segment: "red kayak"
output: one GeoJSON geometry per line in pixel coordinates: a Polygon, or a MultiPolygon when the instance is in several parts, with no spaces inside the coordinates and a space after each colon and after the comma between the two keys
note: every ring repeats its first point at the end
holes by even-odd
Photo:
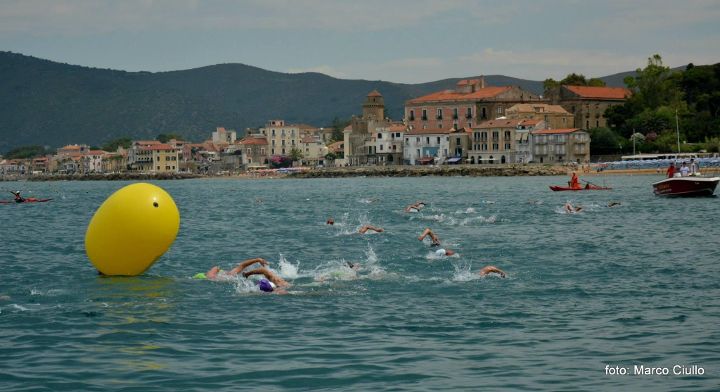
{"type": "Polygon", "coordinates": [[[587,184],[583,187],[575,188],[568,186],[560,186],[554,185],[549,187],[553,191],[575,191],[598,190],[609,190],[613,189],[609,187],[604,187],[591,184],[587,184]]]}
{"type": "Polygon", "coordinates": [[[25,200],[24,201],[19,203],[14,200],[0,200],[0,204],[19,204],[28,203],[43,202],[47,202],[53,200],[52,198],[45,199],[41,199],[35,198],[29,197],[31,198],[25,198],[25,200]]]}

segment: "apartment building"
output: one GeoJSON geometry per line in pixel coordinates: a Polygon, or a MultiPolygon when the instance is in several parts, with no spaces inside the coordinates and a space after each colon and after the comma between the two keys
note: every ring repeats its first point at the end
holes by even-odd
{"type": "Polygon", "coordinates": [[[566,163],[570,162],[581,163],[589,162],[590,156],[590,138],[589,133],[581,129],[575,128],[563,129],[536,130],[531,132],[533,162],[538,163],[566,163]]]}

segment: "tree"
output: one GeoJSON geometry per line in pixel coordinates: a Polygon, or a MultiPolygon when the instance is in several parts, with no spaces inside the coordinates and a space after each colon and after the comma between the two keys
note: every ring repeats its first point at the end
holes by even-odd
{"type": "Polygon", "coordinates": [[[51,151],[42,146],[36,145],[31,145],[29,146],[24,146],[18,147],[10,151],[6,154],[5,158],[10,159],[26,159],[33,158],[46,155],[46,154],[51,153],[51,151]]]}
{"type": "Polygon", "coordinates": [[[183,139],[183,137],[177,134],[169,133],[171,134],[159,134],[156,139],[162,143],[165,143],[170,140],[172,139],[181,140],[183,139]]]}
{"type": "Polygon", "coordinates": [[[606,85],[606,83],[602,80],[598,78],[592,78],[587,81],[587,86],[598,87],[605,87],[606,85]]]}
{"type": "Polygon", "coordinates": [[[639,100],[645,108],[654,109],[666,105],[677,107],[682,97],[682,93],[679,87],[680,75],[675,74],[667,67],[663,65],[661,56],[658,53],[649,58],[647,66],[643,69],[636,69],[636,77],[626,77],[624,80],[628,88],[634,90],[634,94],[630,99],[639,100]]]}
{"type": "Polygon", "coordinates": [[[561,85],[587,86],[588,84],[586,79],[584,75],[572,73],[568,75],[562,80],[560,82],[561,85]]]}
{"type": "Polygon", "coordinates": [[[289,156],[290,158],[293,162],[302,160],[304,157],[303,151],[297,148],[291,148],[289,156]]]}
{"type": "Polygon", "coordinates": [[[337,159],[337,157],[335,153],[333,152],[329,152],[324,156],[325,160],[329,161],[333,161],[337,159]]]}
{"type": "Polygon", "coordinates": [[[551,78],[547,78],[543,83],[544,91],[547,91],[556,88],[560,86],[560,83],[551,78]]]}
{"type": "Polygon", "coordinates": [[[616,154],[622,151],[622,146],[626,143],[625,139],[614,131],[608,128],[600,127],[602,128],[595,128],[590,130],[591,141],[590,146],[591,154],[596,155],[605,155],[616,154]]]}
{"type": "Polygon", "coordinates": [[[333,141],[340,141],[344,140],[344,130],[351,122],[351,120],[340,120],[337,116],[333,120],[331,127],[333,131],[332,132],[332,137],[333,141]]]}
{"type": "Polygon", "coordinates": [[[132,144],[132,140],[128,137],[124,137],[116,139],[106,143],[102,146],[102,150],[111,152],[113,151],[117,151],[118,147],[122,147],[125,149],[129,149],[132,144]]]}

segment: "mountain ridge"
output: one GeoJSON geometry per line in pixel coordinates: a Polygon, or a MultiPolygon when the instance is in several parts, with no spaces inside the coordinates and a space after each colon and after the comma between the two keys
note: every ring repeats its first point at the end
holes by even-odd
{"type": "MultiPolygon", "coordinates": [[[[383,94],[389,118],[402,119],[404,102],[411,98],[454,87],[458,80],[479,77],[451,78],[416,84],[410,84],[359,79],[340,79],[317,72],[283,73],[240,63],[224,63],[183,70],[154,72],[142,71],[127,71],[66,64],[10,52],[0,52],[0,126],[0,152],[22,145],[38,144],[56,147],[72,143],[98,145],[119,137],[142,139],[153,138],[162,133],[177,133],[190,140],[205,140],[215,128],[220,126],[238,130],[239,137],[246,128],[262,126],[269,119],[280,118],[286,121],[326,126],[336,118],[344,119],[361,112],[361,106],[370,90],[378,90],[383,94]]],[[[486,84],[496,86],[515,85],[537,94],[542,94],[542,82],[515,78],[503,75],[485,75],[486,84]]]]}

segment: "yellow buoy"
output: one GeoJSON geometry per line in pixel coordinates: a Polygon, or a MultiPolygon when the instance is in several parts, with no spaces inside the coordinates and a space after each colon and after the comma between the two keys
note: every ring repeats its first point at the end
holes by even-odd
{"type": "Polygon", "coordinates": [[[146,183],[136,183],[122,188],[114,193],[98,208],[88,226],[85,238],[86,253],[93,265],[104,275],[120,275],[133,276],[141,274],[166,252],[177,236],[180,220],[179,212],[171,196],[160,187],[146,183]]]}

